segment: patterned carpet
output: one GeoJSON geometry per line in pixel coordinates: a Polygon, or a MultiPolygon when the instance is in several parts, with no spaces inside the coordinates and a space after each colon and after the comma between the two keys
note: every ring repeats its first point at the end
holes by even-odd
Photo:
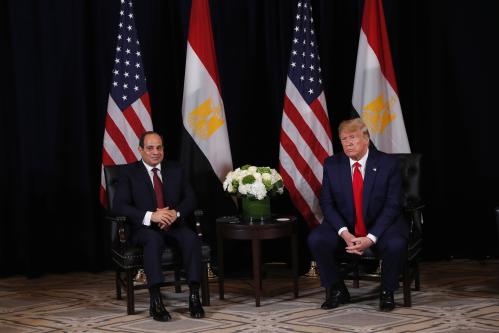
{"type": "Polygon", "coordinates": [[[0,332],[211,332],[448,332],[499,332],[499,261],[493,260],[482,262],[462,260],[444,262],[422,263],[422,290],[413,294],[413,308],[402,308],[402,294],[396,293],[397,308],[392,313],[380,313],[377,308],[378,298],[373,296],[376,284],[364,282],[359,289],[350,288],[354,302],[334,310],[324,311],[319,308],[323,298],[323,292],[319,285],[318,279],[302,277],[300,281],[300,297],[293,300],[291,279],[283,273],[282,269],[267,268],[268,274],[263,281],[264,297],[260,308],[255,307],[250,280],[226,280],[226,300],[218,300],[218,286],[215,281],[211,285],[211,307],[205,307],[207,317],[200,320],[193,320],[188,316],[186,300],[187,292],[176,294],[171,289],[165,289],[166,305],[175,320],[167,323],[155,322],[147,316],[148,296],[144,290],[137,293],[136,315],[127,316],[125,301],[115,300],[112,272],[96,274],[80,273],[47,276],[37,279],[14,277],[0,280],[0,332]]]}

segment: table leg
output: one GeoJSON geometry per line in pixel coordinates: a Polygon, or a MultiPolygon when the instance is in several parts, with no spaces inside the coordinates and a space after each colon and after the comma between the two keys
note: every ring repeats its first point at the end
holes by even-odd
{"type": "Polygon", "coordinates": [[[217,227],[217,235],[218,253],[217,258],[218,256],[218,271],[219,293],[219,299],[222,300],[224,299],[224,262],[223,241],[223,237],[221,229],[222,227],[223,226],[219,225],[217,227]]]}
{"type": "Polygon", "coordinates": [[[293,232],[291,239],[292,263],[293,277],[294,293],[294,297],[297,298],[298,296],[298,250],[297,245],[298,243],[297,236],[296,232],[293,232]]]}
{"type": "Polygon", "coordinates": [[[261,261],[260,244],[260,240],[256,239],[252,239],[252,250],[253,272],[254,283],[255,295],[255,302],[257,307],[261,306],[260,305],[261,287],[262,289],[261,280],[261,261]]]}

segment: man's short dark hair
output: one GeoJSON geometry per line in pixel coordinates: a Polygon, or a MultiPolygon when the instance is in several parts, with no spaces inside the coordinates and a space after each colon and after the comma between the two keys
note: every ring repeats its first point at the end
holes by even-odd
{"type": "Polygon", "coordinates": [[[164,142],[163,137],[162,135],[157,132],[153,131],[146,131],[140,136],[139,141],[139,145],[143,150],[144,146],[144,141],[146,136],[148,135],[155,134],[159,136],[160,136],[162,143],[164,142]]]}

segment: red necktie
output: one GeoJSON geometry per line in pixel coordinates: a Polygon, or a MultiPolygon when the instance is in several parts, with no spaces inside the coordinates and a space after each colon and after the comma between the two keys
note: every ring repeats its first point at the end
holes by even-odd
{"type": "Polygon", "coordinates": [[[353,190],[355,210],[356,221],[355,222],[355,235],[359,237],[368,235],[365,226],[362,205],[363,180],[360,170],[361,165],[357,162],[354,163],[353,186],[353,190]]]}
{"type": "Polygon", "coordinates": [[[164,208],[164,200],[163,185],[157,173],[159,170],[158,168],[154,168],[152,169],[153,173],[153,183],[156,199],[157,204],[157,208],[164,208]]]}

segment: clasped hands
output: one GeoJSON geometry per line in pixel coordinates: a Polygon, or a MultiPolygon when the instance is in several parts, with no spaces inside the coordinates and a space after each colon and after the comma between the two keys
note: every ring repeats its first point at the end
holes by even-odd
{"type": "Polygon", "coordinates": [[[341,233],[341,236],[345,241],[347,245],[345,249],[347,253],[362,255],[364,251],[372,245],[373,245],[373,241],[370,238],[366,237],[356,237],[349,232],[349,231],[346,230],[341,233]]]}
{"type": "Polygon", "coordinates": [[[175,209],[170,209],[169,207],[165,207],[163,208],[159,208],[154,212],[152,213],[151,217],[151,221],[158,224],[158,225],[161,230],[168,229],[177,219],[177,213],[175,209]]]}

